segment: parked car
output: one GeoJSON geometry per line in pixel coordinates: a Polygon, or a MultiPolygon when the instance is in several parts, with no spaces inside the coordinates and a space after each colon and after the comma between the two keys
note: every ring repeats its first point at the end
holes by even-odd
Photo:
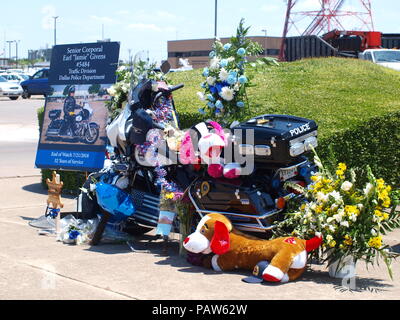
{"type": "Polygon", "coordinates": [[[368,49],[363,52],[359,54],[359,58],[365,60],[371,61],[372,62],[395,70],[400,71],[400,50],[394,49],[368,49]]]}
{"type": "Polygon", "coordinates": [[[52,90],[52,89],[49,84],[48,77],[49,79],[49,69],[41,69],[32,76],[27,80],[22,82],[21,84],[23,91],[22,98],[26,99],[30,98],[33,95],[41,95],[46,96],[51,94],[52,90]]]}
{"type": "Polygon", "coordinates": [[[17,83],[8,82],[5,78],[0,76],[0,97],[8,97],[12,100],[16,100],[22,95],[23,91],[21,86],[17,83]]]}
{"type": "Polygon", "coordinates": [[[23,74],[13,73],[0,73],[0,77],[1,76],[7,80],[7,81],[20,84],[22,82],[29,79],[29,76],[23,74]]]}

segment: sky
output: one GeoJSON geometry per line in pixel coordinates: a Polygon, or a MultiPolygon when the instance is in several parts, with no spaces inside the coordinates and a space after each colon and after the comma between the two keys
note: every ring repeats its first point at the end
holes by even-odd
{"type": "MultiPolygon", "coordinates": [[[[57,44],[92,42],[102,39],[104,25],[104,37],[121,43],[120,59],[128,59],[130,51],[133,55],[141,51],[148,52],[151,60],[158,61],[167,58],[167,40],[210,38],[214,37],[214,12],[215,0],[196,1],[192,0],[153,0],[149,1],[137,0],[89,1],[85,0],[37,0],[25,1],[2,1],[0,20],[0,57],[9,57],[9,46],[6,41],[19,40],[18,50],[19,58],[28,56],[28,50],[50,47],[54,44],[54,16],[59,16],[57,23],[57,44]]],[[[218,0],[218,36],[222,38],[234,35],[240,19],[244,17],[246,25],[251,27],[249,34],[253,36],[261,36],[265,34],[278,37],[282,35],[286,6],[286,0],[218,0]]],[[[398,21],[400,13],[400,0],[372,0],[375,30],[388,33],[400,33],[400,25],[398,21]]],[[[319,0],[298,0],[294,12],[317,10],[319,0]]],[[[346,0],[343,10],[359,8],[360,0],[346,0]]],[[[360,21],[353,19],[345,22],[347,28],[360,30],[360,21]]],[[[300,27],[309,25],[309,17],[298,21],[300,27]]],[[[12,44],[12,57],[16,56],[16,46],[12,44]]],[[[292,29],[289,35],[299,35],[296,29],[292,29]]]]}

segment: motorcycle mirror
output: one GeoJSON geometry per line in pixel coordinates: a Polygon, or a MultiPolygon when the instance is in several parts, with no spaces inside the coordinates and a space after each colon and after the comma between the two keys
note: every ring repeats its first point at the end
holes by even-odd
{"type": "Polygon", "coordinates": [[[165,74],[166,74],[171,70],[171,66],[169,62],[168,61],[164,61],[160,67],[161,71],[165,74]]]}

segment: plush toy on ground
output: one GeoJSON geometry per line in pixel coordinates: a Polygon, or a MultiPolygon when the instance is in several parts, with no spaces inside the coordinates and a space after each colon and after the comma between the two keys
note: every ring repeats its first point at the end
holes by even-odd
{"type": "Polygon", "coordinates": [[[280,238],[272,240],[262,240],[244,234],[233,228],[232,223],[225,216],[218,214],[211,214],[204,217],[200,222],[195,232],[185,240],[184,245],[186,250],[193,253],[214,254],[206,257],[203,261],[203,267],[213,268],[216,271],[229,271],[237,269],[241,269],[253,271],[257,264],[263,261],[270,262],[263,272],[262,278],[266,281],[282,283],[298,279],[306,269],[307,259],[307,253],[316,249],[322,244],[322,237],[316,237],[310,240],[305,240],[292,237],[280,238]]]}

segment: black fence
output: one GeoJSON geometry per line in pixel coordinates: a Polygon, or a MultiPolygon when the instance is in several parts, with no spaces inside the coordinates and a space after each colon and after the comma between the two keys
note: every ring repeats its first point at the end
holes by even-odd
{"type": "Polygon", "coordinates": [[[400,34],[382,34],[382,47],[385,48],[390,49],[397,48],[395,49],[400,49],[400,34]]]}
{"type": "Polygon", "coordinates": [[[339,52],[335,48],[321,38],[317,36],[301,36],[297,37],[290,37],[286,39],[286,46],[285,53],[286,61],[293,61],[305,58],[318,57],[337,56],[339,52]]]}

